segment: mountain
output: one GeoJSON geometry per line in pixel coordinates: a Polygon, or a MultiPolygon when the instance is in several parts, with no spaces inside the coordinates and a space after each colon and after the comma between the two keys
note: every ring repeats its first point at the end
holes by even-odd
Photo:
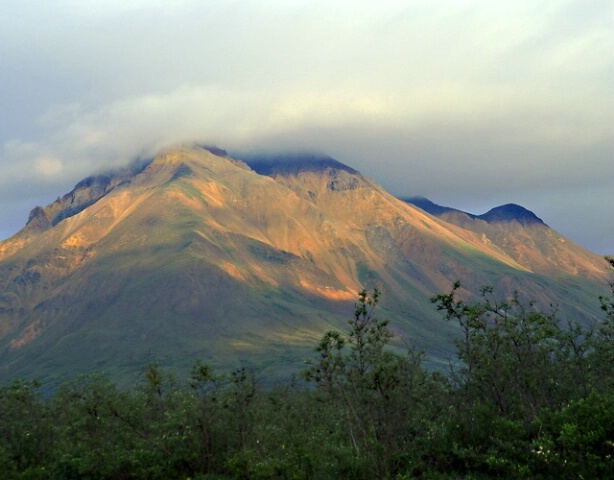
{"type": "Polygon", "coordinates": [[[496,207],[481,215],[475,215],[452,208],[440,206],[422,197],[414,197],[403,200],[446,222],[478,235],[482,243],[498,249],[505,255],[532,272],[544,274],[550,278],[561,279],[566,277],[595,278],[595,265],[601,265],[602,259],[580,247],[548,227],[543,221],[532,212],[519,205],[511,204],[496,207]]]}
{"type": "Polygon", "coordinates": [[[391,320],[400,348],[411,342],[427,349],[431,363],[448,362],[454,328],[442,321],[428,297],[448,290],[454,280],[462,281],[467,298],[488,283],[506,295],[517,289],[541,305],[558,304],[562,313],[590,321],[599,314],[597,298],[613,278],[606,261],[558,235],[524,209],[503,207],[480,219],[455,210],[434,214],[395,198],[369,178],[329,157],[318,155],[246,156],[244,162],[215,147],[172,148],[126,169],[84,179],[68,194],[47,206],[34,208],[24,229],[0,245],[0,371],[5,378],[38,376],[52,383],[76,374],[103,370],[120,382],[131,383],[151,361],[184,372],[199,358],[219,368],[254,367],[275,378],[298,370],[326,329],[344,328],[360,289],[378,287],[383,293],[380,315],[391,320]]]}
{"type": "Polygon", "coordinates": [[[481,215],[475,215],[456,209],[439,205],[421,196],[417,196],[401,199],[408,203],[414,205],[431,214],[438,217],[451,220],[465,217],[482,220],[488,223],[507,223],[515,221],[522,225],[539,224],[546,224],[532,212],[519,205],[513,204],[508,204],[496,207],[481,215]]]}
{"type": "Polygon", "coordinates": [[[492,209],[482,215],[475,217],[491,224],[496,223],[503,223],[516,222],[524,226],[533,225],[531,224],[545,225],[543,221],[532,212],[519,205],[513,204],[507,204],[492,209]]]}

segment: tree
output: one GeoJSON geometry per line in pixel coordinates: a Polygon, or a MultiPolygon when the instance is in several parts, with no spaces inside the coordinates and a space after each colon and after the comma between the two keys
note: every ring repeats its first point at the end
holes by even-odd
{"type": "Polygon", "coordinates": [[[556,316],[556,309],[546,313],[538,309],[533,302],[523,303],[516,292],[509,300],[499,300],[491,287],[484,287],[481,292],[481,302],[468,304],[458,298],[457,293],[461,283],[455,283],[450,294],[436,295],[432,300],[440,311],[444,311],[446,320],[455,321],[461,327],[462,339],[455,342],[461,365],[453,370],[453,377],[471,402],[492,407],[498,415],[522,421],[528,426],[536,419],[542,409],[548,407],[557,407],[569,401],[576,392],[585,390],[587,378],[577,371],[585,366],[584,361],[590,349],[586,340],[592,336],[592,331],[570,321],[564,326],[556,316]]]}
{"type": "Polygon", "coordinates": [[[612,292],[610,296],[599,296],[601,309],[604,313],[604,317],[597,327],[592,344],[593,350],[589,358],[594,387],[601,392],[609,392],[614,393],[614,282],[610,286],[612,292]]]}
{"type": "Polygon", "coordinates": [[[380,297],[380,291],[376,289],[370,294],[365,290],[359,292],[353,317],[349,322],[349,331],[345,334],[335,331],[327,332],[316,348],[317,358],[309,362],[303,378],[315,382],[319,391],[324,393],[324,401],[334,404],[345,422],[347,438],[354,451],[354,464],[356,471],[349,474],[358,478],[363,475],[367,478],[392,476],[420,462],[422,450],[434,420],[444,408],[438,393],[444,391],[445,384],[440,377],[426,372],[422,366],[423,354],[412,348],[404,356],[396,352],[389,346],[393,336],[388,327],[388,321],[378,319],[375,314],[380,297]]]}
{"type": "MultiPolygon", "coordinates": [[[[451,374],[455,387],[452,395],[454,418],[448,429],[448,437],[461,471],[515,477],[531,476],[541,472],[547,476],[556,476],[569,469],[562,467],[566,461],[562,454],[548,457],[549,466],[543,462],[542,452],[552,451],[565,432],[553,419],[568,418],[586,410],[584,402],[611,374],[600,369],[613,350],[609,342],[612,322],[607,319],[596,329],[592,326],[586,327],[572,320],[559,321],[555,309],[545,312],[537,308],[533,302],[522,302],[517,294],[506,300],[499,300],[491,287],[483,287],[480,301],[469,304],[458,298],[461,285],[457,282],[450,293],[434,296],[432,300],[445,315],[446,320],[457,322],[463,335],[456,342],[459,363],[453,366],[451,374]],[[566,412],[562,417],[556,412],[566,412]]],[[[612,319],[612,301],[602,298],[602,307],[612,319]]],[[[567,443],[581,444],[585,439],[568,437],[567,443]]]]}
{"type": "Polygon", "coordinates": [[[99,478],[103,479],[142,478],[138,476],[139,464],[151,465],[153,462],[150,454],[138,455],[138,452],[152,451],[141,446],[148,433],[140,416],[143,410],[135,402],[135,395],[119,391],[115,385],[104,376],[83,376],[64,382],[60,387],[52,403],[56,436],[54,452],[56,474],[58,478],[99,478]]]}
{"type": "Polygon", "coordinates": [[[38,478],[45,466],[53,456],[54,437],[52,424],[53,420],[50,414],[48,404],[42,400],[40,392],[40,383],[36,381],[14,381],[12,384],[0,387],[0,465],[2,469],[2,475],[6,478],[15,478],[19,475],[29,476],[29,478],[38,478]]]}
{"type": "Polygon", "coordinates": [[[542,474],[544,478],[612,478],[612,459],[614,455],[614,415],[614,396],[611,392],[604,394],[593,390],[588,396],[572,401],[559,410],[545,411],[540,421],[543,432],[533,445],[533,455],[534,471],[542,474]]]}

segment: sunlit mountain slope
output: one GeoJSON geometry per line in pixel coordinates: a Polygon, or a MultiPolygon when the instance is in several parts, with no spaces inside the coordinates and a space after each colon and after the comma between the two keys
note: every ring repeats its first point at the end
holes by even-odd
{"type": "Polygon", "coordinates": [[[604,260],[581,249],[540,223],[525,224],[512,221],[473,218],[458,211],[439,217],[394,197],[355,170],[324,156],[249,158],[248,163],[230,158],[221,149],[185,148],[168,149],[152,160],[121,171],[85,179],[71,192],[45,208],[35,207],[24,230],[0,244],[0,370],[5,378],[36,375],[53,380],[76,373],[102,371],[129,383],[151,361],[186,370],[198,357],[223,369],[254,365],[282,376],[298,369],[323,331],[334,326],[343,328],[359,289],[377,287],[384,291],[381,315],[390,319],[400,340],[426,347],[434,362],[448,359],[452,329],[441,320],[428,301],[431,295],[447,290],[453,281],[462,280],[466,296],[489,283],[508,293],[517,288],[545,305],[557,303],[565,315],[579,315],[588,320],[598,313],[597,299],[612,278],[604,260]]]}

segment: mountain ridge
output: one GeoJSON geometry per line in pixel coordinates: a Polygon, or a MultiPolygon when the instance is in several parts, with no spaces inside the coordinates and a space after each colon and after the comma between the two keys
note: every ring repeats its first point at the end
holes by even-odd
{"type": "Polygon", "coordinates": [[[594,268],[587,266],[595,263],[595,254],[575,244],[554,231],[532,212],[519,205],[509,204],[496,207],[481,215],[475,215],[453,208],[440,206],[423,197],[412,197],[402,200],[416,206],[444,221],[480,235],[483,242],[494,245],[505,254],[527,268],[532,265],[534,269],[553,276],[582,274],[590,276],[594,268]]]}
{"type": "Polygon", "coordinates": [[[546,226],[544,222],[531,211],[517,204],[509,203],[493,208],[484,214],[478,216],[476,217],[490,223],[515,221],[523,225],[534,224],[542,224],[546,226]]]}
{"type": "Polygon", "coordinates": [[[492,208],[484,214],[477,215],[454,208],[439,205],[424,197],[420,196],[412,197],[401,197],[402,201],[415,205],[433,215],[440,217],[446,214],[463,214],[470,218],[483,220],[489,223],[516,221],[521,224],[530,224],[534,223],[547,225],[531,211],[520,205],[513,203],[503,204],[492,208]]]}
{"type": "MultiPolygon", "coordinates": [[[[492,284],[505,294],[517,289],[544,306],[560,300],[562,310],[592,320],[599,312],[591,303],[612,278],[600,257],[585,251],[539,223],[494,223],[468,217],[456,223],[399,200],[359,172],[327,157],[303,158],[304,166],[284,166],[283,156],[262,176],[245,160],[231,158],[225,150],[199,146],[167,149],[137,169],[78,183],[73,191],[47,207],[36,207],[25,229],[0,244],[0,370],[9,378],[36,373],[50,378],[104,368],[128,381],[151,359],[185,370],[197,358],[224,366],[250,365],[285,372],[296,370],[322,333],[333,326],[342,328],[359,289],[377,287],[383,289],[382,310],[393,323],[400,338],[426,348],[433,363],[446,361],[454,329],[437,319],[428,297],[447,290],[454,281],[462,280],[465,297],[476,293],[483,284],[492,284]],[[540,262],[530,254],[534,248],[540,252],[540,262]]],[[[295,156],[284,161],[302,161],[295,156]]]]}

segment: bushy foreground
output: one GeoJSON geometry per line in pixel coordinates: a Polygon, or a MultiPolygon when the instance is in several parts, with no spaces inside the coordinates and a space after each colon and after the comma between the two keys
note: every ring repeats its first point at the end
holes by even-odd
{"type": "Polygon", "coordinates": [[[52,399],[42,399],[37,382],[17,382],[0,388],[0,476],[7,479],[237,479],[512,478],[614,478],[614,297],[601,299],[606,318],[593,329],[567,321],[563,326],[554,313],[541,312],[515,298],[499,303],[491,289],[484,289],[482,301],[470,305],[458,299],[459,284],[452,292],[432,299],[448,321],[457,322],[463,335],[456,341],[459,361],[446,376],[423,369],[421,353],[412,350],[400,355],[387,348],[391,335],[387,323],[373,316],[380,292],[362,292],[347,333],[329,331],[321,340],[301,379],[280,387],[263,389],[253,372],[238,370],[229,375],[217,375],[206,365],[197,362],[187,382],[179,382],[156,366],[151,366],[133,391],[122,391],[104,377],[81,378],[64,383],[52,399]]]}

